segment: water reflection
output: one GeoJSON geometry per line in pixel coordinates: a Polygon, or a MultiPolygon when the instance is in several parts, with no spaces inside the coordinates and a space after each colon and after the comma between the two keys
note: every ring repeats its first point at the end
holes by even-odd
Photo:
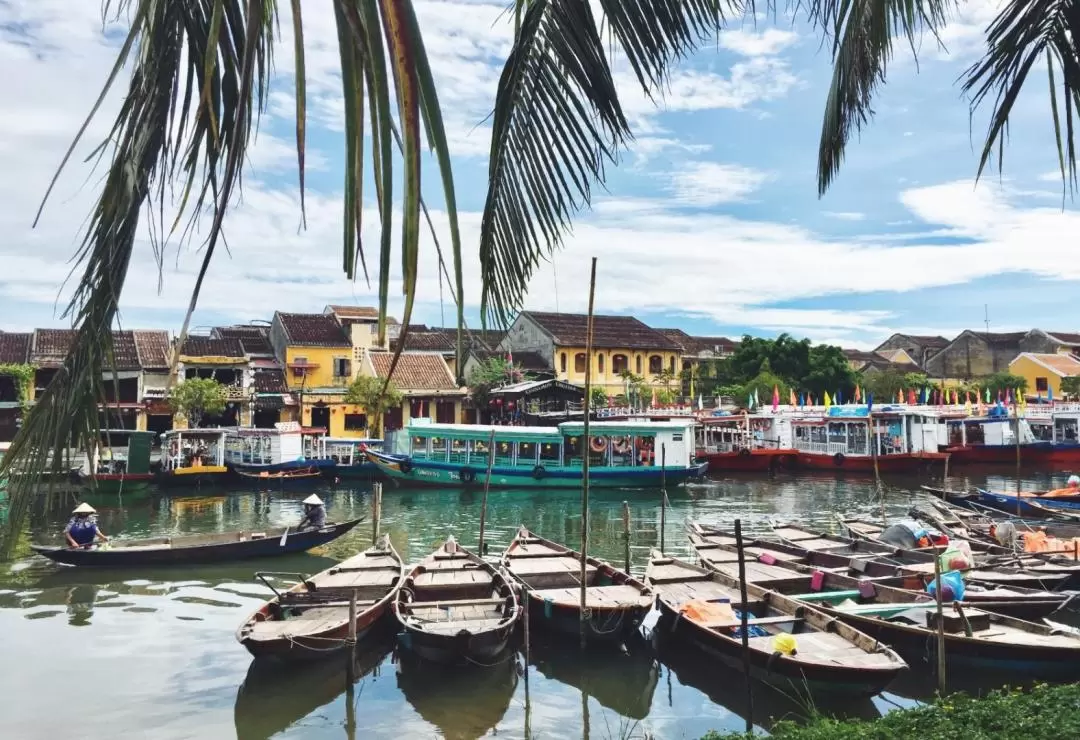
{"type": "MultiPolygon", "coordinates": [[[[358,652],[357,683],[348,688],[342,661],[279,668],[254,665],[232,635],[245,616],[271,594],[252,578],[255,570],[314,573],[372,544],[373,521],[312,554],[216,566],[130,571],[103,571],[59,567],[29,553],[28,542],[58,537],[72,504],[49,506],[36,505],[11,561],[0,564],[0,633],[4,634],[4,661],[19,671],[0,671],[0,702],[7,732],[18,738],[69,735],[69,716],[85,717],[87,736],[152,735],[156,738],[217,737],[360,737],[365,738],[522,736],[527,729],[538,737],[699,737],[710,729],[742,729],[746,686],[739,675],[657,642],[658,654],[631,644],[626,653],[579,654],[576,647],[533,633],[527,693],[524,655],[490,669],[451,675],[409,661],[394,663],[393,638],[371,642],[358,652]]],[[[772,479],[732,476],[670,490],[663,535],[668,553],[689,556],[683,525],[687,517],[722,524],[787,519],[828,528],[836,511],[879,518],[905,514],[925,480],[888,477],[880,493],[871,480],[847,476],[781,474],[772,479]]],[[[195,496],[153,492],[142,497],[95,496],[104,531],[127,537],[238,530],[298,523],[306,491],[237,491],[204,489],[195,496]]],[[[452,533],[467,547],[477,546],[481,496],[456,490],[407,491],[386,485],[381,526],[405,558],[417,560],[452,533]]],[[[661,540],[660,492],[604,490],[594,493],[588,526],[591,552],[621,566],[629,543],[633,572],[643,573],[648,551],[661,540]],[[628,544],[623,535],[622,502],[632,511],[628,544]]],[[[497,553],[523,522],[547,537],[577,546],[583,533],[578,491],[502,490],[490,494],[485,537],[497,553]]],[[[912,672],[885,699],[816,706],[826,713],[867,716],[930,694],[935,684],[931,674],[912,672]]],[[[318,487],[333,520],[370,513],[371,497],[363,485],[318,487]]],[[[804,716],[804,704],[760,688],[754,694],[755,719],[804,716]]],[[[963,471],[946,482],[951,489],[978,486],[1014,491],[1015,479],[1006,474],[963,471]]],[[[998,677],[950,675],[950,687],[989,688],[998,677]]],[[[1066,475],[1026,476],[1021,487],[1032,490],[1063,485],[1066,475]]]]}

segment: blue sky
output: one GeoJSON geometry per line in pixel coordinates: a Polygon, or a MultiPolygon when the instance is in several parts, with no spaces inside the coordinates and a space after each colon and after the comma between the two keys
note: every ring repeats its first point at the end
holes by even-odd
{"type": "MultiPolygon", "coordinates": [[[[851,146],[838,180],[824,198],[816,197],[816,145],[831,72],[827,53],[810,27],[784,18],[740,22],[675,69],[665,99],[656,107],[640,95],[618,57],[614,68],[636,136],[589,212],[580,214],[563,250],[533,276],[526,308],[584,310],[589,257],[599,257],[597,311],[634,314],[656,326],[679,326],[699,334],[793,334],[855,347],[871,347],[895,331],[952,335],[965,328],[982,328],[988,310],[991,329],[1080,329],[1068,316],[1080,276],[1071,243],[1080,221],[1071,201],[1063,207],[1043,72],[1033,71],[1034,88],[1017,105],[1003,177],[972,184],[985,118],[970,119],[957,80],[981,51],[983,29],[994,13],[995,3],[964,4],[945,33],[946,52],[925,41],[917,68],[905,46],[899,48],[869,128],[851,146]]],[[[0,266],[0,330],[63,325],[55,306],[98,181],[77,161],[63,179],[37,230],[29,227],[53,169],[106,76],[120,38],[116,27],[102,31],[97,4],[73,4],[68,0],[10,0],[0,4],[0,64],[21,73],[0,78],[0,198],[0,266]]],[[[299,231],[292,115],[291,38],[279,41],[271,104],[251,154],[243,200],[226,223],[230,251],[216,257],[194,323],[199,326],[269,317],[275,309],[318,312],[326,302],[372,304],[374,294],[363,281],[348,282],[340,270],[341,97],[335,39],[327,0],[305,1],[309,100],[308,229],[299,231]]],[[[499,3],[416,1],[447,119],[465,241],[467,315],[475,325],[480,295],[475,254],[485,187],[488,113],[510,34],[499,3]]],[[[200,258],[195,245],[173,246],[165,259],[161,292],[149,242],[140,243],[122,300],[124,326],[178,329],[200,258]]],[[[440,288],[432,246],[425,236],[417,321],[436,323],[453,316],[448,289],[440,288]]],[[[113,94],[87,140],[96,143],[105,132],[121,98],[113,94]]],[[[429,203],[440,202],[437,171],[424,171],[429,203]]]]}

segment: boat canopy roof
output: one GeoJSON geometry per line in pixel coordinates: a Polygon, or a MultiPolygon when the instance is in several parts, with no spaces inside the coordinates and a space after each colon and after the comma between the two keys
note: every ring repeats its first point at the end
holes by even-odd
{"type": "Polygon", "coordinates": [[[173,436],[223,436],[230,433],[235,433],[237,430],[233,428],[197,428],[193,429],[175,429],[160,433],[162,438],[173,436]]]}
{"type": "Polygon", "coordinates": [[[562,433],[555,427],[503,426],[455,424],[440,424],[424,423],[417,425],[410,424],[407,429],[409,436],[482,440],[488,440],[493,430],[498,441],[561,441],[562,433]]]}
{"type": "MultiPolygon", "coordinates": [[[[623,421],[599,421],[590,423],[590,434],[595,436],[611,434],[644,434],[660,432],[685,432],[694,424],[694,419],[687,419],[683,421],[666,421],[660,422],[627,420],[623,421]]],[[[564,435],[579,435],[584,433],[584,423],[576,421],[560,423],[559,428],[564,435]]]]}

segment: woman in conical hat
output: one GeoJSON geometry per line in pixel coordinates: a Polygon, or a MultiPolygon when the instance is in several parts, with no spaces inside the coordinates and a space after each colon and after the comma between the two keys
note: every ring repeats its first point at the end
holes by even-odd
{"type": "Polygon", "coordinates": [[[304,516],[299,525],[299,529],[312,528],[320,528],[324,526],[326,521],[326,510],[323,502],[316,494],[312,494],[302,501],[304,508],[304,516]]]}
{"type": "Polygon", "coordinates": [[[91,506],[83,501],[72,511],[73,515],[66,526],[64,531],[65,537],[70,547],[75,548],[90,548],[97,539],[107,541],[108,537],[102,532],[97,523],[95,515],[97,511],[91,506]]]}

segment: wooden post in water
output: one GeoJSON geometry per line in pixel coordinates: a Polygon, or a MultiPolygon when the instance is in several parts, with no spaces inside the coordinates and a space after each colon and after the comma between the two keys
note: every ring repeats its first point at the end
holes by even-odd
{"type": "Polygon", "coordinates": [[[346,673],[349,688],[352,686],[355,680],[355,656],[357,625],[357,591],[353,589],[350,596],[348,615],[349,620],[348,629],[348,636],[346,640],[346,658],[347,662],[346,673]]]}
{"type": "Polygon", "coordinates": [[[749,617],[748,600],[746,584],[745,559],[741,525],[741,519],[735,519],[735,534],[737,551],[740,594],[741,602],[740,606],[741,620],[742,661],[746,684],[747,713],[746,718],[746,732],[749,736],[753,730],[753,694],[750,667],[750,658],[748,626],[749,617]]]}
{"type": "Polygon", "coordinates": [[[593,257],[591,261],[591,267],[586,334],[586,362],[583,413],[583,458],[582,471],[583,475],[581,505],[582,512],[580,551],[580,646],[582,650],[586,647],[589,616],[587,609],[587,561],[588,539],[590,450],[591,446],[590,429],[593,347],[593,322],[597,259],[593,257]]]}
{"type": "Polygon", "coordinates": [[[488,452],[488,463],[487,467],[482,500],[479,529],[479,547],[478,554],[483,558],[485,554],[485,530],[486,514],[489,490],[495,456],[495,437],[496,433],[493,428],[489,436],[488,452]]]}
{"type": "Polygon", "coordinates": [[[666,511],[667,504],[666,485],[666,445],[661,443],[661,508],[660,529],[659,546],[662,554],[665,549],[666,511]]]}
{"type": "Polygon", "coordinates": [[[935,594],[937,621],[937,666],[939,694],[944,696],[946,688],[945,647],[945,638],[942,601],[942,594],[943,584],[941,578],[941,553],[935,548],[934,552],[935,594]]]}
{"type": "Polygon", "coordinates": [[[373,544],[377,543],[380,535],[381,523],[381,511],[383,484],[375,481],[372,485],[372,508],[373,530],[373,544]]]}
{"type": "Polygon", "coordinates": [[[1016,416],[1015,446],[1016,456],[1016,496],[1017,500],[1016,511],[1017,517],[1021,517],[1021,456],[1020,433],[1020,423],[1019,408],[1014,404],[1014,412],[1016,416]]]}
{"type": "Polygon", "coordinates": [[[624,541],[624,559],[625,571],[629,574],[630,568],[630,509],[627,501],[623,501],[622,506],[623,533],[624,541]]]}

